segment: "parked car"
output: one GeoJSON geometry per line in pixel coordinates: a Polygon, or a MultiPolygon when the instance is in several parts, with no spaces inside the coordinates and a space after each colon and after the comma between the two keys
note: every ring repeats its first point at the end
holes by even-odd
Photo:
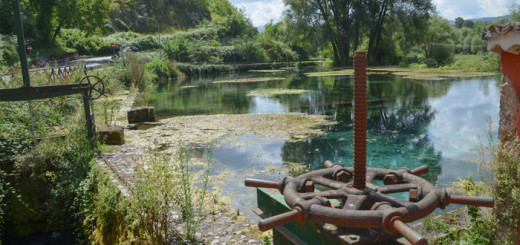
{"type": "Polygon", "coordinates": [[[133,46],[126,46],[128,47],[120,48],[119,53],[113,56],[112,57],[113,60],[116,59],[120,58],[121,55],[126,52],[139,52],[139,49],[137,47],[133,46]]]}
{"type": "Polygon", "coordinates": [[[127,52],[130,51],[135,52],[139,52],[139,49],[137,47],[133,46],[127,46],[129,47],[125,47],[121,49],[120,49],[119,53],[127,52]]]}

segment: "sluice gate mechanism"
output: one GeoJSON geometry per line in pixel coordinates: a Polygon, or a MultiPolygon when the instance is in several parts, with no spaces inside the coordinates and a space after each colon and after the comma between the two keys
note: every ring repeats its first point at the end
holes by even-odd
{"type": "Polygon", "coordinates": [[[367,97],[366,52],[358,51],[354,56],[355,79],[354,84],[354,167],[347,167],[327,161],[324,164],[326,168],[314,171],[295,177],[286,177],[278,182],[250,179],[245,179],[245,186],[258,187],[257,193],[259,209],[254,210],[262,219],[257,225],[262,232],[273,228],[275,244],[366,244],[383,243],[425,244],[429,242],[406,224],[424,218],[439,208],[443,209],[450,204],[457,204],[488,207],[494,207],[493,197],[472,197],[452,195],[445,189],[439,189],[419,176],[428,173],[428,166],[422,166],[415,169],[402,168],[398,170],[366,167],[367,111],[367,97]],[[408,201],[391,196],[390,194],[408,192],[408,201]],[[376,185],[372,183],[381,182],[385,185],[376,185]]]}

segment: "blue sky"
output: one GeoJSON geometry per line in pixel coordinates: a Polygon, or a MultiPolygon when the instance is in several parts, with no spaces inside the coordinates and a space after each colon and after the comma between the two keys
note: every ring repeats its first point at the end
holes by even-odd
{"type": "MultiPolygon", "coordinates": [[[[510,7],[514,4],[520,4],[520,0],[432,0],[434,4],[435,4],[440,15],[450,20],[453,20],[459,16],[465,19],[484,17],[491,17],[507,15],[510,7]]],[[[284,9],[284,5],[282,0],[229,0],[229,1],[245,11],[247,15],[252,21],[254,26],[262,26],[269,22],[270,19],[279,20],[284,9]]]]}

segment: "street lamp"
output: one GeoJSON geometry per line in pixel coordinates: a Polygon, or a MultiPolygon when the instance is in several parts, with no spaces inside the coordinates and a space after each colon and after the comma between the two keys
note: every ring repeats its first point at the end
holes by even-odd
{"type": "Polygon", "coordinates": [[[160,27],[158,22],[154,19],[150,17],[138,15],[137,17],[140,19],[150,19],[154,21],[157,25],[157,29],[160,49],[160,58],[162,61],[162,48],[160,34],[160,27]]]}

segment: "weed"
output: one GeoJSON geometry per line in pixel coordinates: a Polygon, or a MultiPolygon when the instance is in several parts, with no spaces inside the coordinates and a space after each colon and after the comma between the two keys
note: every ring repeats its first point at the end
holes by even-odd
{"type": "MultiPolygon", "coordinates": [[[[163,154],[156,149],[144,165],[137,169],[137,179],[135,183],[132,199],[132,208],[129,218],[129,223],[135,224],[134,228],[135,232],[134,236],[142,238],[156,244],[168,244],[174,239],[169,236],[169,224],[174,221],[171,212],[176,209],[181,210],[184,227],[183,241],[192,241],[200,223],[203,212],[206,195],[210,178],[209,173],[212,163],[212,155],[210,150],[206,155],[206,164],[202,173],[194,173],[191,165],[189,152],[184,146],[180,145],[179,151],[175,156],[163,154]]],[[[155,144],[157,147],[158,143],[156,140],[155,144]]]]}

